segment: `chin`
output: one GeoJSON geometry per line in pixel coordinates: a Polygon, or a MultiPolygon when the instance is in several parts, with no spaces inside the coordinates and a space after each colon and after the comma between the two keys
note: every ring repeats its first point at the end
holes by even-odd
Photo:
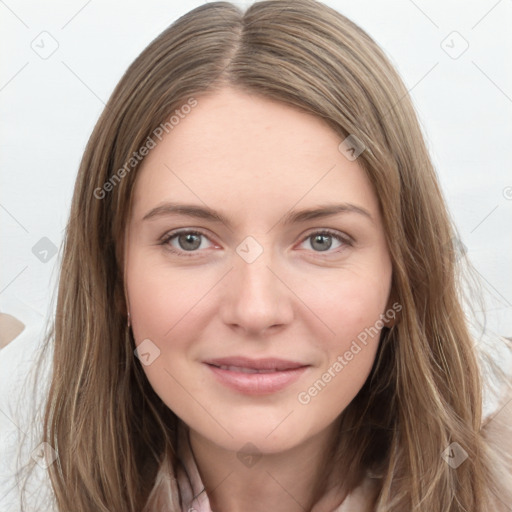
{"type": "Polygon", "coordinates": [[[261,432],[253,431],[242,433],[233,433],[234,437],[230,441],[224,448],[238,453],[245,452],[254,452],[256,454],[271,454],[280,453],[292,449],[301,443],[304,439],[292,437],[289,432],[283,431],[284,436],[268,436],[268,432],[261,432]]]}
{"type": "MultiPolygon", "coordinates": [[[[279,425],[279,422],[233,421],[231,422],[225,422],[224,426],[230,434],[228,434],[223,430],[216,429],[213,433],[211,429],[195,428],[192,424],[190,427],[203,437],[226,450],[232,451],[238,453],[244,446],[248,450],[253,450],[265,454],[279,453],[293,448],[305,441],[309,436],[309,432],[303,425],[298,425],[291,422],[287,425],[279,425]]],[[[285,419],[283,423],[289,421],[285,419]]]]}

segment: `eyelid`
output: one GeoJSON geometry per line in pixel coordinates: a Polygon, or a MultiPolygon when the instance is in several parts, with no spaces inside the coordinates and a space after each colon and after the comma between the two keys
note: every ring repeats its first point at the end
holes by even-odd
{"type": "Polygon", "coordinates": [[[344,232],[337,230],[329,228],[313,228],[307,231],[306,234],[302,235],[301,241],[303,241],[308,238],[314,234],[327,234],[344,242],[348,244],[354,244],[355,240],[351,236],[344,232]]]}

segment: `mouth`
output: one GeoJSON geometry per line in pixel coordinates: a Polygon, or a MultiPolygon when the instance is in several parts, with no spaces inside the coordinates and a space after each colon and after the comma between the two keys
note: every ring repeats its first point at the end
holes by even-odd
{"type": "Polygon", "coordinates": [[[280,371],[289,371],[289,369],[276,369],[278,368],[270,369],[262,369],[248,368],[235,366],[219,365],[221,366],[215,365],[211,365],[222,370],[226,370],[231,371],[245,373],[272,373],[280,371]]]}
{"type": "Polygon", "coordinates": [[[295,369],[306,366],[310,364],[277,358],[252,359],[242,356],[235,356],[233,357],[221,358],[206,360],[205,363],[224,369],[233,371],[242,370],[252,370],[256,372],[263,372],[282,371],[295,369]]]}
{"type": "Polygon", "coordinates": [[[274,358],[254,360],[242,357],[229,358],[209,360],[204,362],[218,382],[238,392],[253,395],[258,395],[274,393],[283,389],[297,380],[304,374],[311,365],[298,362],[274,358]]]}

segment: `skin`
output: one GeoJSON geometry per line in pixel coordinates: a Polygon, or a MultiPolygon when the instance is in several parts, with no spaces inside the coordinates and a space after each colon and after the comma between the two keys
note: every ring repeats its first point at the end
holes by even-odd
{"type": "Polygon", "coordinates": [[[342,139],[319,118],[278,102],[226,88],[214,94],[197,97],[198,104],[144,159],[136,181],[133,207],[127,228],[125,281],[133,331],[137,345],[148,338],[161,352],[144,370],[157,395],[190,427],[190,443],[213,510],[227,512],[256,511],[301,512],[311,503],[313,486],[326,461],[324,454],[342,412],[360,390],[369,375],[380,338],[376,335],[308,404],[299,403],[298,394],[305,391],[348,350],[353,340],[366,328],[373,325],[388,308],[392,270],[376,195],[358,161],[350,161],[337,149],[342,139]],[[301,378],[284,389],[268,395],[252,396],[235,391],[218,382],[203,360],[237,355],[253,358],[278,357],[311,365],[301,378]],[[233,225],[177,214],[142,219],[149,211],[167,201],[205,205],[223,214],[233,225]],[[372,218],[351,211],[287,225],[281,223],[285,213],[342,201],[366,209],[372,218]],[[250,264],[235,251],[247,236],[253,237],[264,251],[250,264]],[[236,453],[248,442],[256,446],[261,458],[250,468],[241,463],[236,453]],[[162,245],[161,240],[174,229],[201,229],[206,235],[188,240],[177,236],[162,245]],[[323,246],[315,243],[315,234],[329,228],[352,243],[327,237],[323,246]],[[199,248],[187,251],[196,240],[199,248]],[[172,254],[169,246],[185,255],[172,254]]]}

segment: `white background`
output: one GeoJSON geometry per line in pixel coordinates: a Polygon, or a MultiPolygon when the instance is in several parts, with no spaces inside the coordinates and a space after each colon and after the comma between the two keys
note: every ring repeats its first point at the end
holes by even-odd
{"type": "MultiPolygon", "coordinates": [[[[0,43],[2,50],[0,72],[0,247],[0,296],[20,298],[45,317],[57,275],[59,253],[44,264],[31,251],[43,236],[60,248],[78,166],[89,135],[108,98],[126,68],[150,41],[180,16],[203,2],[74,0],[46,2],[22,0],[0,0],[0,43]],[[58,44],[55,53],[43,60],[33,48],[44,44],[46,49],[58,44]]],[[[512,42],[512,4],[511,0],[449,1],[444,0],[354,1],[325,1],[361,26],[381,45],[400,73],[412,96],[447,200],[469,257],[481,276],[489,302],[488,325],[501,335],[512,336],[512,272],[511,268],[512,239],[512,157],[512,71],[510,67],[512,42]],[[469,48],[457,58],[451,58],[462,51],[466,40],[469,48]]],[[[252,2],[233,2],[245,7],[252,2]]]]}

